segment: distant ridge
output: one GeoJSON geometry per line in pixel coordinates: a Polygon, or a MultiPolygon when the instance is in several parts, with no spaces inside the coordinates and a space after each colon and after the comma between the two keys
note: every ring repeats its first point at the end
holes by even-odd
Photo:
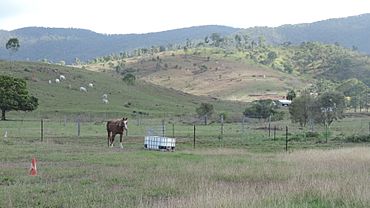
{"type": "Polygon", "coordinates": [[[265,36],[267,42],[274,44],[280,44],[285,42],[289,42],[295,44],[299,44],[303,42],[314,41],[330,44],[339,44],[348,48],[355,48],[360,51],[365,53],[370,54],[370,43],[369,39],[370,35],[370,14],[360,14],[362,15],[352,16],[344,18],[336,18],[309,23],[290,25],[283,25],[275,28],[267,27],[255,27],[242,30],[242,32],[248,33],[250,37],[255,38],[262,35],[265,36]]]}
{"type": "MultiPolygon", "coordinates": [[[[100,34],[86,29],[60,28],[27,27],[9,31],[0,31],[0,45],[5,46],[7,40],[12,37],[16,37],[20,40],[21,46],[20,50],[13,57],[19,60],[37,60],[46,59],[54,62],[58,62],[62,60],[68,63],[74,62],[76,58],[84,61],[98,57],[120,52],[132,50],[138,48],[142,48],[172,44],[184,43],[188,39],[203,39],[204,37],[213,33],[218,33],[224,35],[228,35],[240,30],[235,28],[223,26],[211,25],[207,26],[199,26],[172,30],[160,32],[143,34],[135,34],[113,35],[100,34]]],[[[8,59],[9,55],[4,46],[0,50],[0,59],[8,59]]]]}
{"type": "Polygon", "coordinates": [[[236,33],[245,33],[255,40],[260,36],[264,36],[267,42],[273,44],[280,44],[285,43],[298,44],[309,41],[315,41],[332,44],[339,44],[345,47],[354,49],[364,53],[370,54],[370,41],[368,41],[370,34],[370,14],[364,14],[360,15],[343,18],[330,19],[316,22],[292,25],[283,25],[279,27],[257,27],[242,29],[216,25],[200,26],[143,34],[136,34],[110,35],[97,33],[86,29],[62,28],[27,27],[11,31],[0,30],[0,58],[5,60],[10,58],[8,51],[5,48],[6,41],[12,37],[16,37],[20,40],[21,46],[18,52],[13,55],[11,59],[36,61],[44,59],[54,62],[64,61],[67,63],[73,63],[77,57],[79,60],[86,61],[95,58],[125,51],[131,51],[138,48],[148,48],[152,46],[166,46],[170,44],[175,45],[181,43],[185,43],[187,39],[192,40],[202,40],[213,33],[218,33],[223,36],[232,35],[236,33]]]}

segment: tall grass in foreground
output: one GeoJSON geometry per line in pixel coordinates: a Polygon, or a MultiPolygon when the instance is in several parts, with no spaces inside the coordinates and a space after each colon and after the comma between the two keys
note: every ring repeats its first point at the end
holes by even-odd
{"type": "Polygon", "coordinates": [[[300,150],[289,153],[254,153],[244,149],[213,148],[189,149],[168,153],[143,150],[135,144],[128,144],[123,152],[117,148],[107,148],[104,141],[86,137],[61,143],[51,141],[44,143],[16,140],[1,142],[0,162],[0,207],[370,207],[370,147],[357,147],[328,150],[300,150]],[[38,158],[38,176],[32,177],[27,175],[32,155],[38,158]]]}

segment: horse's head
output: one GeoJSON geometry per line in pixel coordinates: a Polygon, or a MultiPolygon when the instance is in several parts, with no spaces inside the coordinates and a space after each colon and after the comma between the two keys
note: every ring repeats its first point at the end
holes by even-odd
{"type": "Polygon", "coordinates": [[[128,128],[128,118],[122,118],[120,122],[120,126],[123,127],[126,131],[128,128]]]}

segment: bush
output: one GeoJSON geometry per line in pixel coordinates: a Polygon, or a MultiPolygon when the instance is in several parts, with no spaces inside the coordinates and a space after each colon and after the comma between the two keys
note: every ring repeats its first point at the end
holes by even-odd
{"type": "Polygon", "coordinates": [[[306,135],[306,137],[318,138],[320,134],[316,132],[307,132],[306,135]]]}
{"type": "Polygon", "coordinates": [[[366,142],[370,142],[370,135],[353,135],[346,137],[345,141],[347,142],[358,143],[366,142]]]}
{"type": "Polygon", "coordinates": [[[279,121],[283,120],[285,116],[285,112],[281,111],[276,111],[273,115],[272,113],[271,120],[272,121],[279,121]]]}

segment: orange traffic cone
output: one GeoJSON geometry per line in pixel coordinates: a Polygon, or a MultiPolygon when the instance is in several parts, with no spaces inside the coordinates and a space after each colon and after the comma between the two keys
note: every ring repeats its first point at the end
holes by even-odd
{"type": "Polygon", "coordinates": [[[31,167],[30,168],[29,175],[34,176],[38,175],[37,174],[37,170],[36,163],[37,162],[35,158],[33,158],[31,162],[31,167]]]}

